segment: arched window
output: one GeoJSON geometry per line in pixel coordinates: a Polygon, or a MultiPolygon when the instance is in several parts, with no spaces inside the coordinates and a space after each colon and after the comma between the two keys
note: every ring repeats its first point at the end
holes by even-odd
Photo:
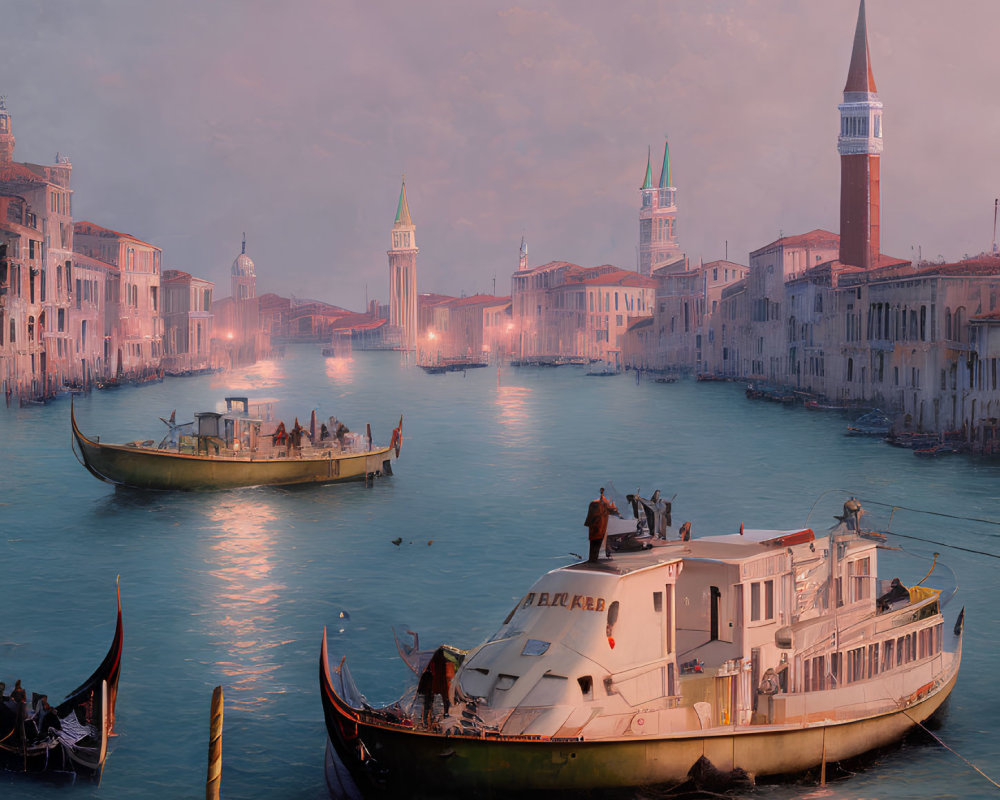
{"type": "Polygon", "coordinates": [[[847,367],[847,376],[846,380],[849,382],[853,380],[853,358],[848,358],[847,367]]]}
{"type": "Polygon", "coordinates": [[[945,314],[945,339],[949,341],[952,337],[952,316],[950,308],[946,307],[945,314]]]}

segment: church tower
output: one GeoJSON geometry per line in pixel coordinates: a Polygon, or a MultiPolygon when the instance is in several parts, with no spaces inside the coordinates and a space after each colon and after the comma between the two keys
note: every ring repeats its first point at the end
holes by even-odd
{"type": "Polygon", "coordinates": [[[883,147],[882,113],[883,107],[878,97],[869,56],[864,0],[861,0],[848,76],[844,91],[844,102],[838,106],[841,118],[838,152],[841,158],[840,251],[839,260],[843,263],[868,269],[877,264],[880,253],[880,159],[883,147]]]}
{"type": "Polygon", "coordinates": [[[246,238],[244,233],[243,237],[241,254],[234,260],[231,272],[231,286],[233,299],[238,301],[251,299],[255,297],[255,286],[256,280],[254,263],[246,253],[246,238]]]}
{"type": "Polygon", "coordinates": [[[639,264],[639,273],[648,276],[656,269],[677,260],[680,253],[676,230],[676,189],[672,184],[669,154],[669,141],[665,145],[662,165],[658,185],[654,187],[652,182],[651,153],[648,153],[645,177],[641,189],[639,264]]]}
{"type": "Polygon", "coordinates": [[[6,96],[0,96],[0,163],[9,163],[13,161],[13,152],[15,143],[15,139],[12,132],[11,119],[6,107],[6,96]]]}
{"type": "Polygon", "coordinates": [[[392,248],[387,252],[389,261],[390,316],[389,324],[401,330],[401,350],[416,351],[417,335],[416,257],[419,252],[415,240],[415,227],[410,216],[407,201],[404,175],[395,219],[392,229],[392,248]]]}

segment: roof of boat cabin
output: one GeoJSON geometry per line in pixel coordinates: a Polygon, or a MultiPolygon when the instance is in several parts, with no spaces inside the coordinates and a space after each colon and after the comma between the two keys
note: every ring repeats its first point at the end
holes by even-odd
{"type": "MultiPolygon", "coordinates": [[[[678,539],[656,540],[651,549],[616,553],[612,560],[602,559],[595,563],[583,561],[561,568],[576,571],[592,571],[624,575],[681,560],[700,560],[733,563],[752,559],[765,554],[776,554],[782,552],[786,546],[781,540],[798,534],[813,533],[811,529],[799,528],[788,530],[759,530],[744,529],[743,534],[730,534],[704,537],[683,541],[678,539]]],[[[798,543],[815,540],[813,535],[798,543]]]]}

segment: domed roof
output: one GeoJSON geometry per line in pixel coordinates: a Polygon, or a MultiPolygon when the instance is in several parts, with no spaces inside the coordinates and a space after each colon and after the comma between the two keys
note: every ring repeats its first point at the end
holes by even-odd
{"type": "Polygon", "coordinates": [[[234,261],[232,267],[232,275],[255,276],[255,271],[254,262],[243,252],[234,261]]]}

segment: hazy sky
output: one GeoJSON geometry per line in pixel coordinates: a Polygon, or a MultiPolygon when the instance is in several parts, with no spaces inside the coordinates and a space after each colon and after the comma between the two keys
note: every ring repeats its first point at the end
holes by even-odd
{"type": "MultiPolygon", "coordinates": [[[[0,90],[13,117],[17,161],[52,163],[57,152],[73,159],[74,215],[162,246],[164,267],[185,270],[218,282],[217,297],[229,295],[229,269],[245,230],[258,275],[258,291],[312,297],[360,310],[365,297],[388,298],[387,248],[403,172],[418,233],[418,290],[447,293],[508,292],[522,234],[533,265],[555,260],[636,268],[639,192],[649,144],[658,176],[664,135],[669,133],[681,248],[694,260],[728,257],[746,264],[749,252],[784,234],[839,228],[838,114],[858,9],[858,0],[664,0],[660,2],[377,2],[62,0],[10,0],[4,4],[0,90]]],[[[870,54],[884,113],[885,147],[882,163],[882,246],[893,256],[955,259],[991,247],[994,199],[1000,192],[1000,3],[995,0],[868,0],[870,54]]]]}

